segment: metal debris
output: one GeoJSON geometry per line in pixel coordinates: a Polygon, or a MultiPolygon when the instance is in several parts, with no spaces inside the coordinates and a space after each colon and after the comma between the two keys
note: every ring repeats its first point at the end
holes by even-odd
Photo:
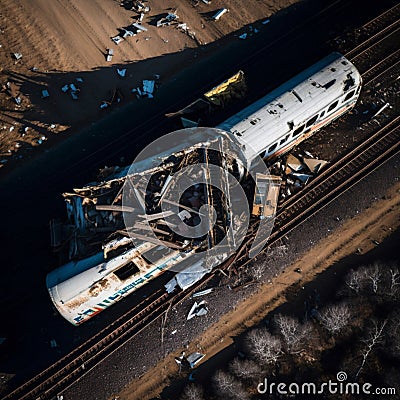
{"type": "Polygon", "coordinates": [[[120,77],[125,77],[127,69],[118,69],[117,67],[117,71],[118,75],[122,76],[120,77]]]}
{"type": "Polygon", "coordinates": [[[111,38],[114,43],[118,45],[119,44],[125,39],[118,35],[116,36],[115,36],[111,38]]]}
{"type": "Polygon", "coordinates": [[[194,352],[187,357],[187,360],[189,364],[190,368],[194,369],[193,368],[205,357],[205,354],[194,352]]]}
{"type": "Polygon", "coordinates": [[[219,20],[225,13],[229,11],[229,9],[225,8],[221,8],[223,9],[218,10],[215,15],[211,18],[215,21],[219,20]]]}
{"type": "Polygon", "coordinates": [[[204,300],[199,303],[195,302],[188,313],[187,320],[189,320],[197,316],[202,316],[207,314],[208,312],[207,304],[204,300]]]}

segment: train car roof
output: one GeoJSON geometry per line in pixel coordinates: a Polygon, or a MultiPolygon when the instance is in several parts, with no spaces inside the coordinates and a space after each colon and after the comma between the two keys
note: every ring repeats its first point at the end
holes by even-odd
{"type": "Polygon", "coordinates": [[[267,146],[291,131],[290,127],[296,127],[315,114],[323,107],[328,105],[345,92],[343,87],[349,79],[353,79],[356,85],[360,84],[361,78],[357,70],[345,57],[338,53],[332,53],[326,57],[305,70],[257,101],[223,122],[217,127],[235,135],[237,139],[245,148],[244,152],[248,160],[252,160],[255,156],[265,150],[267,146]]]}

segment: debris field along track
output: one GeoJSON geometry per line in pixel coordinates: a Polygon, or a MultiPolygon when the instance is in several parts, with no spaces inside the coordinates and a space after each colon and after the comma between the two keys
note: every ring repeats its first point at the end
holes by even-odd
{"type": "Polygon", "coordinates": [[[397,116],[386,125],[343,157],[333,164],[318,176],[307,186],[307,190],[299,193],[286,201],[278,212],[271,240],[278,236],[287,233],[313,215],[327,205],[333,200],[345,192],[383,163],[389,159],[400,151],[400,116],[397,116]]]}
{"type": "MultiPolygon", "coordinates": [[[[136,334],[165,313],[170,307],[178,304],[215,276],[215,272],[204,278],[187,291],[181,291],[173,295],[168,294],[162,289],[155,291],[118,319],[45,370],[4,397],[4,400],[21,399],[49,399],[72,384],[124,344],[136,334]]],[[[300,192],[286,201],[278,211],[273,232],[268,241],[269,245],[277,241],[348,189],[370,172],[399,151],[400,139],[399,116],[389,124],[326,170],[309,184],[306,191],[300,192]]],[[[398,27],[398,20],[381,31],[345,55],[359,53],[357,57],[376,45],[377,41],[386,40],[398,27]]],[[[399,54],[397,51],[365,72],[374,80],[392,67],[399,54]],[[373,75],[378,69],[380,74],[374,77],[373,75]]],[[[240,261],[244,264],[251,262],[247,259],[247,249],[253,240],[250,234],[247,240],[241,247],[236,255],[225,262],[221,269],[226,269],[234,262],[240,261]]],[[[400,7],[394,6],[389,12],[398,14],[400,7]]],[[[383,20],[387,12],[372,21],[383,20]]]]}

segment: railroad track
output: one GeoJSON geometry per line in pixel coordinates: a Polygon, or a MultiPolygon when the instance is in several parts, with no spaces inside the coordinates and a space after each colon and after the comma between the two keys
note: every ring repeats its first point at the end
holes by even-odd
{"type": "MultiPolygon", "coordinates": [[[[127,342],[131,338],[166,312],[172,306],[179,304],[201,286],[213,278],[215,274],[209,274],[189,290],[170,295],[162,289],[157,290],[118,319],[45,370],[4,397],[4,400],[21,399],[49,399],[64,390],[127,342]]],[[[316,213],[367,175],[400,150],[400,117],[397,117],[345,156],[333,164],[307,186],[307,191],[300,192],[286,201],[278,211],[274,229],[268,241],[269,245],[281,239],[289,232],[316,213]]],[[[388,70],[398,63],[399,50],[364,71],[363,77],[365,82],[375,80],[388,70]]],[[[395,21],[381,32],[368,39],[368,44],[360,45],[345,55],[359,53],[355,57],[361,56],[398,30],[398,21],[395,21]]],[[[246,258],[252,239],[251,233],[235,256],[224,263],[221,269],[226,269],[234,263],[240,262],[245,265],[251,261],[246,258]]],[[[399,7],[395,6],[389,12],[398,14],[399,7]]]]}
{"type": "Polygon", "coordinates": [[[397,32],[400,26],[400,5],[396,5],[391,9],[384,13],[380,15],[368,24],[364,25],[363,29],[367,29],[368,25],[375,21],[375,23],[380,25],[386,21],[390,15],[391,17],[395,17],[395,20],[388,25],[384,25],[384,28],[380,27],[380,29],[361,43],[349,51],[345,53],[345,56],[350,59],[355,60],[360,57],[373,47],[374,47],[381,43],[388,37],[397,32]]]}

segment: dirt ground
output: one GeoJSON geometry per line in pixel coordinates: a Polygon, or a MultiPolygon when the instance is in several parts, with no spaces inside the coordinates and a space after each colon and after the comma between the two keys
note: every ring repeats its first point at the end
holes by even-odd
{"type": "Polygon", "coordinates": [[[245,8],[240,0],[214,0],[208,4],[202,1],[186,0],[165,0],[144,2],[150,7],[150,12],[146,13],[141,23],[147,30],[116,45],[111,38],[121,33],[121,28],[128,27],[138,20],[140,14],[130,9],[134,1],[98,0],[56,0],[51,2],[44,0],[2,0],[0,11],[0,126],[0,168],[11,159],[28,159],[39,145],[48,139],[47,148],[53,143],[106,115],[108,110],[118,105],[114,103],[105,109],[99,109],[102,101],[110,102],[116,90],[122,104],[137,100],[131,90],[141,85],[142,79],[154,79],[154,75],[159,75],[161,84],[198,59],[217,49],[212,43],[222,38],[226,40],[240,40],[237,36],[254,27],[253,34],[267,25],[262,24],[275,12],[297,2],[297,0],[247,0],[245,8]],[[172,12],[180,18],[168,26],[156,27],[156,21],[172,12]],[[67,84],[74,84],[77,90],[78,99],[73,100],[70,89],[66,94],[60,89],[67,84]],[[224,7],[230,9],[217,22],[212,19],[215,12],[224,7]],[[114,55],[111,63],[106,61],[106,49],[114,49],[114,55]],[[118,76],[117,69],[127,68],[125,77],[118,76]],[[177,28],[177,23],[186,23],[187,31],[177,28]],[[47,90],[50,97],[42,98],[42,90],[47,90]],[[16,53],[23,56],[17,60],[16,53]],[[202,52],[196,51],[201,46],[202,52]]]}
{"type": "MultiPolygon", "coordinates": [[[[259,323],[267,313],[286,301],[285,290],[290,287],[295,287],[299,289],[305,284],[313,280],[319,274],[343,258],[353,253],[365,254],[375,246],[373,240],[380,242],[387,237],[400,226],[400,184],[396,184],[378,201],[366,211],[347,221],[343,226],[321,241],[271,282],[260,287],[258,291],[236,306],[234,310],[226,314],[208,330],[201,335],[184,350],[189,354],[193,351],[200,351],[206,354],[204,361],[214,356],[220,351],[233,343],[232,339],[246,329],[259,323]],[[295,272],[296,268],[301,268],[302,274],[295,272]]],[[[171,380],[177,377],[178,369],[175,363],[174,354],[168,356],[153,369],[139,378],[135,380],[122,391],[117,398],[121,400],[150,399],[156,397],[171,380]]]]}

